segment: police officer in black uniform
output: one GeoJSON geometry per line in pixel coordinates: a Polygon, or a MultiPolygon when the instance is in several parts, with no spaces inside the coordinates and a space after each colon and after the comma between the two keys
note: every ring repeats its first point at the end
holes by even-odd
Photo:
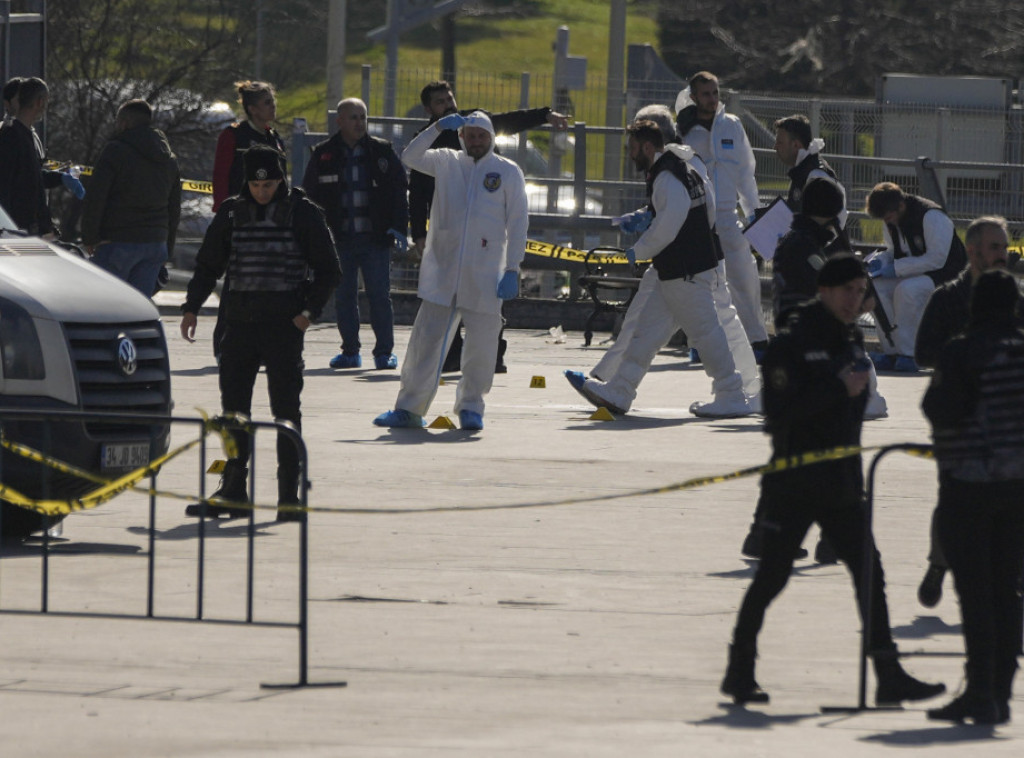
{"type": "MultiPolygon", "coordinates": [[[[239,193],[245,183],[242,156],[249,147],[255,144],[266,144],[285,154],[285,143],[273,126],[276,116],[276,95],[273,87],[270,83],[258,81],[240,81],[235,83],[245,118],[226,127],[218,137],[213,170],[213,211],[217,211],[224,200],[239,193]]],[[[220,361],[220,346],[226,324],[222,306],[218,311],[213,340],[215,358],[220,361]]],[[[223,303],[230,286],[229,279],[225,276],[221,289],[223,303]]]]}
{"type": "MultiPolygon", "coordinates": [[[[220,384],[223,413],[250,415],[253,386],[261,364],[266,367],[272,416],[301,426],[300,395],[303,384],[303,334],[319,313],[340,279],[340,266],[322,210],[304,196],[302,189],[290,189],[285,180],[283,155],[269,146],[255,145],[243,153],[245,184],[239,195],[224,201],[205,235],[182,309],[181,332],[186,341],[194,341],[198,311],[225,271],[233,282],[225,303],[226,328],[222,341],[220,384]]],[[[228,461],[222,484],[212,497],[229,502],[246,502],[250,436],[245,432],[234,432],[239,454],[228,461]]],[[[298,503],[300,467],[298,453],[290,438],[278,435],[278,506],[298,503]]],[[[208,506],[206,515],[246,516],[248,510],[221,505],[208,506]]],[[[304,516],[297,511],[279,508],[278,521],[296,520],[304,516]]],[[[189,505],[185,514],[199,517],[203,512],[201,505],[189,505]]]]}
{"type": "Polygon", "coordinates": [[[979,724],[1004,723],[1010,719],[1010,701],[1022,640],[1022,580],[1024,576],[1024,444],[1024,331],[1018,325],[1017,314],[1021,299],[1016,278],[1001,270],[982,272],[973,286],[966,333],[946,343],[921,406],[933,427],[940,488],[936,517],[938,532],[959,596],[966,655],[966,690],[946,706],[928,711],[928,719],[959,722],[968,719],[979,724]]]}
{"type": "MultiPolygon", "coordinates": [[[[868,275],[859,259],[842,253],[829,259],[819,273],[817,299],[794,309],[779,335],[770,342],[762,367],[765,426],[772,439],[772,461],[839,446],[859,446],[868,383],[867,358],[856,319],[861,316],[868,275]]],[[[862,459],[857,455],[764,475],[762,479],[764,538],[761,560],[739,611],[721,691],[739,704],[770,700],[754,679],[756,643],[767,607],[787,584],[798,549],[811,523],[817,523],[851,573],[862,608],[867,588],[862,581],[864,524],[862,459]]],[[[873,573],[870,644],[877,679],[876,702],[883,704],[930,698],[946,690],[943,684],[926,684],[911,677],[901,667],[891,632],[880,556],[872,544],[873,573]]]]}

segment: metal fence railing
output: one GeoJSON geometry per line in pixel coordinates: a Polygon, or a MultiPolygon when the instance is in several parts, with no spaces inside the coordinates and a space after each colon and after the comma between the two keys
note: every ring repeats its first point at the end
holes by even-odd
{"type": "MultiPolygon", "coordinates": [[[[1004,109],[937,107],[931,105],[881,103],[871,99],[832,98],[722,91],[727,109],[741,117],[755,152],[759,190],[765,205],[788,188],[786,169],[773,152],[775,120],[799,112],[811,119],[812,133],[825,139],[824,154],[844,185],[851,213],[848,223],[852,241],[866,246],[882,242],[881,223],[866,217],[862,210],[867,193],[879,181],[894,181],[911,193],[925,195],[944,205],[961,231],[977,215],[996,214],[1007,217],[1014,240],[1024,235],[1024,111],[1014,104],[1004,109]]],[[[621,124],[605,125],[606,79],[590,74],[583,89],[556,94],[551,76],[529,75],[513,76],[461,72],[454,86],[460,107],[481,107],[495,112],[550,104],[567,112],[575,123],[566,136],[546,128],[502,138],[501,151],[519,162],[528,178],[532,238],[580,249],[628,243],[610,228],[610,218],[635,208],[643,202],[643,186],[625,158],[621,124]]],[[[418,98],[423,84],[437,77],[435,72],[402,70],[395,79],[398,116],[380,117],[384,102],[385,71],[363,66],[362,96],[368,105],[372,131],[392,139],[399,151],[427,121],[418,98]]],[[[672,108],[682,85],[676,80],[633,79],[624,99],[623,124],[643,105],[658,101],[672,108]]],[[[308,145],[324,135],[305,135],[292,147],[295,176],[301,176],[308,145]]],[[[415,286],[415,266],[396,265],[396,290],[415,286]]]]}
{"type": "MultiPolygon", "coordinates": [[[[103,619],[142,619],[295,629],[298,634],[298,675],[296,683],[262,685],[268,688],[311,687],[308,677],[309,536],[307,519],[300,520],[296,558],[298,581],[293,599],[297,607],[294,618],[281,620],[279,611],[255,608],[256,509],[250,508],[244,533],[244,583],[229,595],[245,603],[233,613],[221,606],[211,612],[209,600],[211,578],[207,548],[212,530],[204,516],[195,522],[195,541],[193,610],[187,612],[179,602],[186,597],[178,586],[164,585],[162,594],[157,581],[158,569],[180,566],[183,555],[178,549],[168,563],[159,562],[160,551],[172,550],[161,541],[157,525],[157,501],[159,496],[176,495],[157,490],[159,466],[143,472],[150,483],[139,488],[148,493],[148,510],[140,516],[140,527],[145,526],[146,541],[141,553],[146,561],[135,566],[145,578],[144,597],[109,592],[107,588],[96,588],[97,596],[102,595],[111,604],[108,610],[94,597],[78,597],[70,600],[65,592],[62,603],[53,603],[54,565],[69,558],[51,541],[50,530],[43,528],[38,546],[40,562],[39,603],[30,603],[24,585],[7,586],[4,572],[0,572],[0,614],[33,614],[103,619]],[[178,610],[160,610],[161,600],[178,610]]],[[[206,502],[205,483],[208,420],[202,418],[70,411],[4,409],[0,411],[0,422],[30,421],[43,425],[66,423],[129,424],[144,430],[147,425],[163,424],[197,431],[197,442],[180,446],[180,453],[197,446],[198,458],[187,457],[198,464],[198,497],[206,502]]],[[[305,511],[308,501],[308,454],[300,432],[289,422],[225,422],[225,428],[241,429],[255,438],[260,430],[274,430],[295,444],[301,465],[300,506],[305,511]]],[[[24,553],[24,547],[3,542],[3,522],[0,519],[0,570],[11,555],[24,553]]],[[[57,460],[43,465],[47,450],[38,451],[40,477],[59,469],[57,460]]],[[[251,445],[250,469],[255,477],[257,445],[251,445]]],[[[81,510],[81,500],[68,500],[68,510],[81,510]]],[[[120,582],[118,588],[131,587],[131,582],[120,582]]],[[[341,681],[330,686],[345,686],[341,681]]]]}

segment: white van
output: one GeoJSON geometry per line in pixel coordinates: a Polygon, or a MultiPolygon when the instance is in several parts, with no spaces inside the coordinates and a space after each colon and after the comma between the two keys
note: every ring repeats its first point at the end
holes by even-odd
{"type": "MultiPolygon", "coordinates": [[[[170,415],[172,407],[168,354],[164,330],[154,303],[133,288],[73,252],[19,231],[7,213],[0,207],[0,423],[4,436],[88,471],[114,477],[148,462],[168,450],[169,424],[94,423],[78,421],[47,422],[4,417],[4,410],[60,410],[170,415]]],[[[5,450],[0,457],[0,482],[30,497],[66,499],[78,496],[97,486],[5,450]]],[[[53,524],[36,513],[4,502],[0,504],[0,539],[22,538],[53,524]]]]}

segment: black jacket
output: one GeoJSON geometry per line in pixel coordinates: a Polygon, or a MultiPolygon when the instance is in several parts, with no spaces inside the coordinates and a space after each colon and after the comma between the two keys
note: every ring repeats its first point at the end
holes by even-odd
{"type": "Polygon", "coordinates": [[[88,180],[81,221],[82,242],[86,245],[95,245],[101,242],[118,242],[137,243],[166,241],[172,252],[181,209],[181,183],[177,160],[164,134],[152,126],[137,126],[115,134],[105,145],[88,180]]]}
{"type": "MultiPolygon", "coordinates": [[[[390,143],[385,140],[364,134],[363,141],[371,186],[369,207],[373,238],[379,244],[388,244],[387,230],[393,228],[405,234],[408,227],[408,184],[405,170],[390,143]]],[[[328,223],[337,237],[346,222],[345,212],[341,200],[344,189],[344,179],[341,175],[341,151],[344,146],[339,133],[315,146],[303,179],[303,187],[310,198],[324,209],[328,223]]]]}
{"type": "MultiPolygon", "coordinates": [[[[920,320],[915,345],[915,360],[921,367],[934,368],[938,365],[944,347],[949,340],[965,331],[969,317],[971,292],[973,281],[969,268],[965,268],[957,278],[937,288],[931,295],[920,320]]],[[[1024,329],[1024,314],[1018,312],[1015,324],[1024,329]]]]}
{"type": "Polygon", "coordinates": [[[782,325],[787,315],[795,306],[814,298],[817,293],[817,275],[827,258],[826,248],[835,241],[836,234],[833,227],[820,225],[809,216],[799,213],[794,216],[789,232],[779,241],[772,263],[774,275],[774,306],[776,326],[782,325]]]}
{"type": "Polygon", "coordinates": [[[924,310],[919,324],[916,338],[914,359],[923,368],[934,368],[938,363],[943,347],[950,339],[964,330],[968,322],[970,295],[973,281],[969,270],[965,268],[958,277],[933,291],[924,310]]]}
{"type": "MultiPolygon", "coordinates": [[[[289,189],[283,182],[272,204],[266,207],[271,212],[282,207],[285,211],[281,217],[293,233],[299,248],[305,255],[310,274],[309,282],[289,292],[261,292],[237,291],[233,286],[225,297],[225,311],[228,321],[252,321],[290,319],[304,311],[310,311],[310,320],[316,319],[340,280],[340,266],[332,238],[321,209],[307,198],[300,188],[289,189]]],[[[233,251],[232,240],[236,207],[243,204],[257,206],[244,186],[242,192],[225,200],[217,212],[207,231],[196,259],[196,268],[188,286],[186,300],[181,307],[183,313],[197,313],[219,279],[226,271],[233,251]]],[[[248,208],[258,214],[259,209],[248,208]]]]}
{"type": "Polygon", "coordinates": [[[955,338],[946,344],[922,402],[922,409],[933,426],[936,456],[940,470],[959,480],[979,482],[1024,480],[1024,333],[1011,319],[998,317],[991,320],[970,323],[965,334],[955,338]]]}
{"type": "Polygon", "coordinates": [[[47,234],[55,230],[46,199],[42,164],[32,131],[20,121],[15,119],[0,130],[0,203],[20,228],[37,235],[47,234]]]}
{"type": "MultiPolygon", "coordinates": [[[[854,398],[849,397],[845,383],[837,376],[841,370],[857,361],[865,360],[862,335],[856,325],[842,323],[817,299],[793,309],[779,334],[769,343],[762,366],[765,430],[771,435],[773,460],[836,447],[859,446],[867,389],[854,398]]],[[[777,478],[775,482],[805,489],[824,487],[823,496],[832,488],[846,492],[862,486],[861,459],[858,455],[770,475],[777,478]]]]}
{"type": "MultiPolygon", "coordinates": [[[[434,177],[412,170],[409,179],[409,209],[411,228],[411,235],[414,240],[425,238],[434,190],[434,177]]],[[[490,117],[496,134],[513,134],[544,125],[551,110],[548,106],[534,109],[518,110],[495,114],[484,111],[490,117]]],[[[431,146],[432,149],[440,148],[461,149],[457,131],[453,130],[445,130],[439,134],[431,146]]],[[[432,118],[417,134],[435,123],[436,118],[432,118]]],[[[466,109],[459,111],[463,115],[467,115],[479,109],[466,109]]]]}

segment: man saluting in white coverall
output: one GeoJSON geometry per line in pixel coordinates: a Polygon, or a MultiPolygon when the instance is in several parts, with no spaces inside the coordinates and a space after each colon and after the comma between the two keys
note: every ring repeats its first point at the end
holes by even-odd
{"type": "Polygon", "coordinates": [[[484,396],[491,388],[501,326],[500,301],[516,297],[519,287],[519,267],[524,257],[528,225],[527,201],[524,176],[516,164],[494,153],[494,130],[489,116],[478,110],[465,117],[455,112],[440,119],[414,138],[401,157],[407,167],[435,177],[436,183],[418,289],[421,304],[415,320],[401,376],[401,385],[395,408],[373,419],[377,426],[422,428],[424,416],[437,392],[444,357],[460,316],[466,328],[461,375],[454,406],[463,430],[483,429],[484,396]],[[463,150],[430,147],[440,130],[459,129],[463,150]]]}

